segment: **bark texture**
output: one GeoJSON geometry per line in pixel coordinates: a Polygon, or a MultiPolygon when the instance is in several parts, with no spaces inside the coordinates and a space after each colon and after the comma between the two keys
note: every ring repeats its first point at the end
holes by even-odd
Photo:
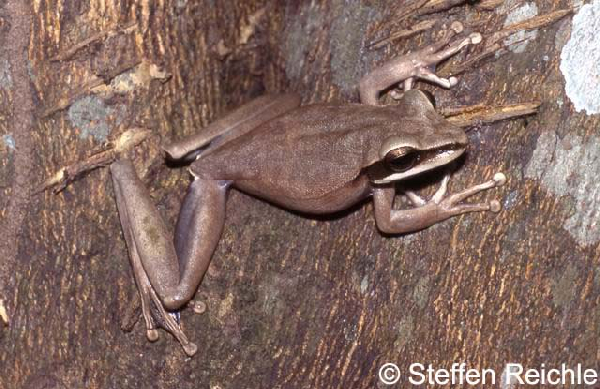
{"type": "MultiPolygon", "coordinates": [[[[505,209],[499,214],[468,214],[405,237],[384,237],[375,228],[372,205],[364,204],[332,218],[311,218],[286,211],[233,191],[228,198],[226,228],[197,297],[207,303],[208,311],[198,316],[188,309],[181,314],[185,331],[200,348],[195,358],[187,359],[176,341],[164,331],[157,343],[148,343],[141,320],[129,333],[137,296],[114,201],[108,169],[98,168],[67,186],[60,194],[33,191],[60,168],[89,156],[107,140],[132,127],[148,128],[154,134],[135,150],[135,163],[170,225],[174,223],[189,177],[186,169],[164,165],[159,142],[197,131],[229,110],[264,92],[297,91],[305,102],[359,101],[355,87],[361,75],[386,59],[434,41],[442,25],[457,20],[486,37],[501,29],[510,13],[529,3],[540,15],[571,6],[570,1],[513,1],[506,10],[463,4],[418,19],[435,21],[435,27],[369,51],[366,46],[380,38],[415,25],[419,21],[404,17],[410,4],[424,1],[98,0],[0,0],[0,208],[1,300],[10,324],[0,324],[0,387],[5,388],[168,388],[383,388],[377,377],[381,364],[394,361],[404,373],[413,362],[449,367],[454,361],[496,370],[499,376],[508,361],[533,367],[566,364],[598,367],[600,320],[600,239],[594,219],[598,208],[599,118],[576,112],[564,90],[565,81],[559,69],[561,49],[570,36],[570,17],[538,31],[523,50],[485,59],[459,76],[460,84],[450,92],[418,84],[435,92],[440,107],[468,104],[505,104],[541,100],[539,115],[479,127],[470,133],[470,149],[450,185],[457,190],[504,172],[510,178],[506,186],[479,197],[500,199],[505,209]]],[[[458,65],[484,50],[482,44],[455,56],[447,66],[458,65]]],[[[435,184],[439,174],[424,181],[435,184]]]]}

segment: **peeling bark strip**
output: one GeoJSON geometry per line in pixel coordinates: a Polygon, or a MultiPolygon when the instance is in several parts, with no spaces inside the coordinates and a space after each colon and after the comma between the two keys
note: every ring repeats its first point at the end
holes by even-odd
{"type": "Polygon", "coordinates": [[[458,126],[463,128],[486,123],[492,123],[498,121],[524,116],[531,115],[537,113],[541,103],[539,102],[530,102],[525,103],[497,106],[489,106],[481,104],[476,105],[459,107],[442,109],[440,113],[446,117],[449,121],[458,126]]]}
{"type": "Polygon", "coordinates": [[[435,20],[424,20],[426,21],[421,21],[407,29],[405,29],[391,33],[388,37],[379,39],[374,41],[368,45],[368,49],[376,49],[386,45],[391,42],[399,39],[406,38],[424,31],[431,29],[435,24],[435,20]]]}
{"type": "MultiPolygon", "coordinates": [[[[31,26],[30,9],[23,0],[9,0],[4,7],[4,14],[8,16],[10,23],[10,29],[8,35],[8,44],[4,45],[3,54],[9,61],[14,82],[12,92],[12,114],[10,120],[12,124],[12,133],[15,140],[14,174],[12,184],[12,195],[9,201],[5,218],[0,226],[0,233],[3,237],[0,241],[0,296],[11,296],[11,288],[8,284],[9,276],[13,271],[18,249],[18,243],[17,239],[24,219],[26,206],[29,200],[31,171],[30,167],[32,150],[30,134],[33,124],[33,100],[31,86],[28,71],[28,47],[31,26]]],[[[11,298],[6,299],[10,308],[11,298]]]]}
{"type": "Polygon", "coordinates": [[[79,43],[72,46],[61,52],[49,60],[54,61],[65,61],[71,59],[76,53],[85,48],[90,46],[95,43],[113,35],[130,33],[134,31],[136,27],[136,23],[129,23],[124,26],[117,26],[112,28],[95,34],[79,43]]]}
{"type": "Polygon", "coordinates": [[[104,145],[106,148],[91,155],[83,161],[79,161],[61,168],[57,173],[45,181],[40,187],[35,190],[35,194],[50,188],[54,188],[54,193],[57,193],[64,189],[67,185],[81,175],[99,167],[109,165],[117,159],[119,154],[128,151],[139,144],[152,134],[150,131],[142,128],[131,128],[122,133],[117,139],[108,142],[104,145]]]}

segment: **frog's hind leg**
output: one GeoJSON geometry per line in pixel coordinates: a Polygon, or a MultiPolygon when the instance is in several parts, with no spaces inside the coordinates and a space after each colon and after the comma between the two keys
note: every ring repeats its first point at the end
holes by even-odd
{"type": "Polygon", "coordinates": [[[376,105],[379,93],[398,83],[403,81],[405,90],[412,89],[414,82],[419,78],[446,88],[450,88],[458,82],[454,76],[447,79],[437,76],[433,70],[438,63],[450,57],[469,45],[481,43],[482,38],[479,33],[472,33],[466,37],[452,40],[452,37],[461,29],[455,28],[448,31],[446,35],[440,41],[413,53],[392,59],[362,78],[359,85],[361,101],[363,104],[376,105]]]}
{"type": "MultiPolygon", "coordinates": [[[[174,335],[179,341],[187,355],[192,356],[197,352],[197,346],[189,340],[171,314],[166,311],[152,286],[144,267],[142,258],[146,254],[148,246],[145,241],[148,236],[144,233],[140,234],[140,218],[144,219],[145,229],[152,228],[152,222],[148,223],[148,219],[154,218],[145,214],[144,207],[131,206],[132,201],[144,205],[149,199],[147,192],[135,174],[134,166],[128,161],[119,161],[111,164],[111,170],[115,195],[122,229],[127,245],[130,259],[138,291],[141,299],[142,313],[146,326],[148,339],[155,342],[158,338],[158,333],[156,329],[156,322],[174,335]]],[[[167,272],[163,275],[168,276],[167,272]]]]}
{"type": "Polygon", "coordinates": [[[211,258],[223,231],[225,216],[226,193],[230,185],[230,181],[206,180],[196,178],[191,184],[181,206],[179,216],[175,230],[174,244],[178,259],[181,276],[176,290],[172,297],[172,304],[181,306],[192,299],[208,268],[211,258]]]}
{"type": "Polygon", "coordinates": [[[167,156],[173,160],[182,160],[191,155],[197,150],[204,147],[211,148],[219,144],[226,143],[250,131],[263,123],[297,107],[300,105],[300,99],[298,95],[291,93],[290,94],[272,95],[267,95],[259,97],[240,107],[224,117],[212,123],[197,134],[192,135],[170,144],[164,148],[167,156]]]}
{"type": "Polygon", "coordinates": [[[157,336],[154,319],[177,338],[188,355],[193,355],[197,349],[195,345],[189,342],[172,315],[191,300],[207,269],[214,250],[220,238],[224,226],[226,193],[230,185],[229,181],[220,181],[195,179],[184,199],[176,229],[174,242],[160,214],[154,205],[147,190],[137,175],[131,161],[123,160],[111,164],[111,171],[120,219],[129,251],[131,262],[142,301],[142,309],[147,328],[147,335],[150,340],[155,340],[157,336]]]}

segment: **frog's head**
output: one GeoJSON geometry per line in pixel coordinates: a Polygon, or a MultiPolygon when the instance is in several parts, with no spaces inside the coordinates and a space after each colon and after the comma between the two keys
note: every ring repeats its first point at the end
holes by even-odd
{"type": "Polygon", "coordinates": [[[400,129],[384,139],[380,145],[377,162],[370,166],[368,170],[369,176],[374,183],[387,183],[405,179],[449,163],[464,153],[467,145],[467,138],[465,132],[460,128],[455,126],[435,112],[435,108],[432,97],[422,90],[408,90],[398,104],[398,109],[405,121],[401,122],[400,129]]]}

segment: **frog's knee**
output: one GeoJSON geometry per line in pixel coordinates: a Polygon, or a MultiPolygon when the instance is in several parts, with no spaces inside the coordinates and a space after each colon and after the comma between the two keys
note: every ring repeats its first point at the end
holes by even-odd
{"type": "Polygon", "coordinates": [[[180,309],[180,308],[186,304],[189,300],[190,299],[185,296],[180,294],[172,294],[174,295],[167,296],[162,299],[163,303],[163,304],[166,309],[171,311],[180,309]]]}

